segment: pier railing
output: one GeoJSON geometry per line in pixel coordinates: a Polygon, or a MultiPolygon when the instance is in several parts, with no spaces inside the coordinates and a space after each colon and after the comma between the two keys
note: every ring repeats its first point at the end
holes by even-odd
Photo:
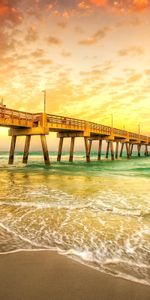
{"type": "Polygon", "coordinates": [[[106,134],[111,135],[109,134],[113,134],[117,136],[118,137],[124,137],[129,138],[134,140],[143,139],[143,141],[147,141],[147,137],[136,133],[128,132],[128,131],[110,127],[110,126],[100,124],[83,120],[78,119],[74,118],[65,117],[61,116],[48,114],[47,117],[47,122],[53,124],[57,124],[63,127],[63,125],[74,127],[75,129],[84,130],[87,128],[93,133],[97,131],[97,133],[106,134]]]}
{"type": "MultiPolygon", "coordinates": [[[[119,129],[109,126],[87,121],[80,119],[73,118],[61,116],[57,115],[47,114],[47,123],[51,124],[58,129],[60,128],[73,130],[82,131],[88,130],[91,133],[95,134],[110,135],[112,134],[117,137],[130,139],[131,140],[141,140],[147,143],[150,143],[150,138],[140,134],[119,129]]],[[[3,105],[0,105],[0,125],[4,126],[6,124],[7,126],[12,125],[21,126],[34,127],[38,126],[40,120],[42,115],[42,113],[36,113],[36,114],[20,111],[7,108],[3,105]]]]}
{"type": "Polygon", "coordinates": [[[10,119],[14,120],[14,119],[22,121],[21,120],[32,122],[33,122],[33,114],[25,112],[9,109],[3,106],[0,106],[0,118],[1,118],[5,120],[10,119]]]}

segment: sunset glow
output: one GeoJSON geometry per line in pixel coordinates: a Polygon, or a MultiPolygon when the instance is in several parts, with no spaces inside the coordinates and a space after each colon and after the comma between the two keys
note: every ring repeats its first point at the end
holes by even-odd
{"type": "MultiPolygon", "coordinates": [[[[114,126],[137,132],[139,123],[141,123],[141,133],[149,135],[150,71],[150,17],[150,0],[127,0],[123,1],[97,0],[77,1],[43,0],[14,0],[10,1],[0,0],[0,96],[8,107],[31,112],[43,112],[43,89],[47,89],[47,112],[54,114],[59,114],[88,120],[109,125],[111,121],[110,114],[114,115],[114,126]]],[[[5,130],[0,131],[3,135],[5,130]]]]}

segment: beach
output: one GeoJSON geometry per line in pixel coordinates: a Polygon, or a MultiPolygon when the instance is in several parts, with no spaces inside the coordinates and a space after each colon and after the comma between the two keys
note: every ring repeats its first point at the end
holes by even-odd
{"type": "Polygon", "coordinates": [[[45,251],[28,251],[24,252],[17,252],[9,254],[0,255],[0,299],[5,300],[63,300],[99,300],[97,299],[106,300],[148,300],[150,295],[150,286],[140,284],[105,274],[77,262],[55,252],[45,251]]]}
{"type": "Polygon", "coordinates": [[[32,153],[29,164],[25,167],[20,161],[21,153],[16,153],[14,166],[7,166],[7,153],[1,153],[0,175],[0,183],[1,187],[0,200],[0,300],[69,299],[86,299],[119,299],[138,299],[149,299],[150,287],[150,264],[149,249],[150,225],[149,158],[143,157],[139,159],[135,156],[130,160],[123,158],[114,162],[104,159],[98,164],[93,153],[92,161],[89,165],[83,161],[83,155],[81,151],[73,164],[67,163],[68,153],[64,154],[62,163],[56,163],[56,153],[51,153],[51,167],[45,167],[41,158],[41,153],[32,153]]]}

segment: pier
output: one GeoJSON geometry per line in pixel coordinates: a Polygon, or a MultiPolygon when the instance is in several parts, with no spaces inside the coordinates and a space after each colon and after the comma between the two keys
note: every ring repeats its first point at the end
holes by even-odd
{"type": "Polygon", "coordinates": [[[141,157],[141,146],[144,146],[144,155],[149,156],[150,137],[132,132],[103,125],[83,120],[61,116],[44,113],[39,113],[35,114],[7,108],[3,105],[0,105],[0,126],[9,128],[9,136],[11,137],[11,141],[8,164],[13,164],[14,160],[16,141],[19,136],[26,136],[22,163],[27,164],[28,160],[31,139],[33,135],[38,135],[40,138],[42,146],[44,161],[46,165],[50,165],[50,160],[46,137],[51,132],[56,132],[59,139],[59,143],[57,161],[60,162],[61,160],[64,139],[70,138],[70,148],[69,161],[73,163],[74,153],[74,147],[76,138],[83,138],[85,147],[86,161],[90,163],[91,157],[91,152],[93,141],[97,141],[98,147],[97,160],[100,161],[103,141],[106,141],[107,145],[106,150],[106,158],[108,158],[110,153],[112,161],[119,158],[117,157],[122,157],[123,151],[125,149],[128,160],[132,157],[133,149],[137,151],[137,156],[141,157]]]}

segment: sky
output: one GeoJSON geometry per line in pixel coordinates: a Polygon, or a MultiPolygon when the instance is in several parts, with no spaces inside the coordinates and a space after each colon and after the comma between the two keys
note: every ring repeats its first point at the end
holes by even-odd
{"type": "MultiPolygon", "coordinates": [[[[60,0],[0,0],[0,99],[3,98],[7,107],[32,112],[43,112],[43,90],[47,90],[47,113],[56,114],[84,119],[104,124],[111,125],[111,116],[113,113],[114,127],[137,132],[139,122],[141,129],[141,133],[149,135],[150,121],[149,122],[150,105],[150,0],[127,0],[123,1],[99,0],[60,0]]],[[[0,134],[6,136],[6,129],[0,129],[0,134]]]]}

